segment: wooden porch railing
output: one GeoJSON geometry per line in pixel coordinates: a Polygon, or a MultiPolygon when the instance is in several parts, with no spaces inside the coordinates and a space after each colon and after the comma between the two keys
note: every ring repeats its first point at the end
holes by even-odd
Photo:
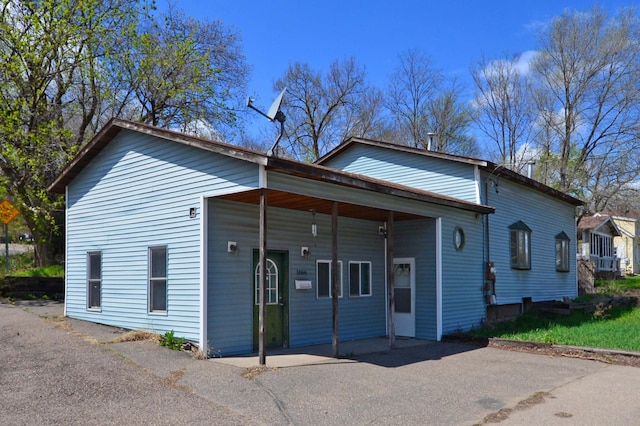
{"type": "Polygon", "coordinates": [[[604,271],[612,272],[616,272],[620,271],[620,259],[616,257],[605,257],[591,256],[590,259],[595,264],[596,268],[596,272],[606,272],[604,271]]]}

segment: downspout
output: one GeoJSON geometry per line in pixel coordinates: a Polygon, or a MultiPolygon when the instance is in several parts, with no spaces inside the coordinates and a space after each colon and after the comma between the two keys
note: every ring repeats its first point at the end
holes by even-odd
{"type": "MultiPolygon", "coordinates": [[[[486,246],[486,254],[487,256],[485,266],[485,284],[483,288],[483,292],[485,295],[486,300],[485,301],[487,305],[495,304],[496,300],[495,275],[495,266],[491,260],[490,241],[490,225],[489,214],[485,214],[486,246]]],[[[485,181],[485,205],[489,206],[489,182],[492,178],[487,178],[485,181]]],[[[493,183],[495,184],[497,189],[497,183],[493,183]]]]}
{"type": "Polygon", "coordinates": [[[436,220],[436,340],[441,342],[443,331],[443,314],[442,308],[443,298],[442,249],[442,217],[438,217],[436,220]]]}
{"type": "Polygon", "coordinates": [[[384,244],[384,250],[385,280],[384,282],[386,291],[385,292],[385,319],[386,329],[387,335],[390,335],[389,308],[389,299],[388,284],[389,280],[388,276],[389,272],[388,269],[389,265],[388,258],[388,253],[387,230],[387,222],[384,222],[383,226],[384,244]]]}
{"type": "Polygon", "coordinates": [[[65,252],[65,263],[64,267],[65,271],[65,279],[64,277],[65,285],[64,306],[63,313],[63,317],[67,317],[67,301],[69,300],[68,295],[68,281],[69,273],[68,269],[69,261],[68,263],[69,249],[69,236],[68,234],[69,230],[68,215],[69,201],[69,187],[67,184],[65,187],[65,252]]]}
{"type": "Polygon", "coordinates": [[[201,250],[200,261],[200,323],[199,346],[200,352],[208,356],[209,347],[208,340],[208,313],[207,309],[208,303],[208,199],[202,195],[200,202],[200,246],[201,250]]]}

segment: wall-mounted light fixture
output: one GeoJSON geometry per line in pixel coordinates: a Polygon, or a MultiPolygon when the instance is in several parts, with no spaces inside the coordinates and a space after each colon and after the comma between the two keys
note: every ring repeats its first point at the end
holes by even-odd
{"type": "Polygon", "coordinates": [[[227,250],[230,253],[234,255],[237,255],[239,250],[238,247],[237,242],[233,241],[228,241],[227,250]]]}
{"type": "Polygon", "coordinates": [[[197,214],[197,211],[195,207],[191,207],[189,210],[189,217],[191,218],[195,218],[197,214]]]}
{"type": "Polygon", "coordinates": [[[385,225],[380,225],[378,228],[378,235],[383,236],[386,238],[387,236],[387,229],[385,225]]]}
{"type": "Polygon", "coordinates": [[[308,247],[303,246],[302,248],[301,246],[301,257],[308,259],[310,255],[310,252],[308,247]]]}
{"type": "Polygon", "coordinates": [[[316,237],[317,235],[317,227],[315,217],[316,213],[315,209],[312,209],[311,211],[312,215],[312,219],[311,232],[313,237],[316,237]]]}

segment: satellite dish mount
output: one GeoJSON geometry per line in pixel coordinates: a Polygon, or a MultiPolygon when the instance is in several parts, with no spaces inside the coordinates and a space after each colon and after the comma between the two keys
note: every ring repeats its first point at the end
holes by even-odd
{"type": "Polygon", "coordinates": [[[273,102],[266,114],[253,106],[254,99],[250,97],[247,100],[247,107],[251,108],[272,122],[276,121],[280,123],[280,132],[275,142],[272,146],[267,152],[267,156],[273,156],[276,148],[282,137],[284,133],[284,124],[286,117],[284,113],[280,109],[283,97],[286,91],[286,88],[284,88],[273,102]]]}

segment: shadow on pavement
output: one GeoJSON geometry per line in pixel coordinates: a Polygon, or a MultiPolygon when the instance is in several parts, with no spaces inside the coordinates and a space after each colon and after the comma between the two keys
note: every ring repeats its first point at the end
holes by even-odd
{"type": "Polygon", "coordinates": [[[435,361],[440,360],[446,357],[455,355],[479,349],[481,347],[468,345],[452,343],[433,342],[429,344],[389,350],[382,352],[364,354],[352,357],[351,359],[361,362],[389,368],[395,368],[426,361],[435,361]]]}

